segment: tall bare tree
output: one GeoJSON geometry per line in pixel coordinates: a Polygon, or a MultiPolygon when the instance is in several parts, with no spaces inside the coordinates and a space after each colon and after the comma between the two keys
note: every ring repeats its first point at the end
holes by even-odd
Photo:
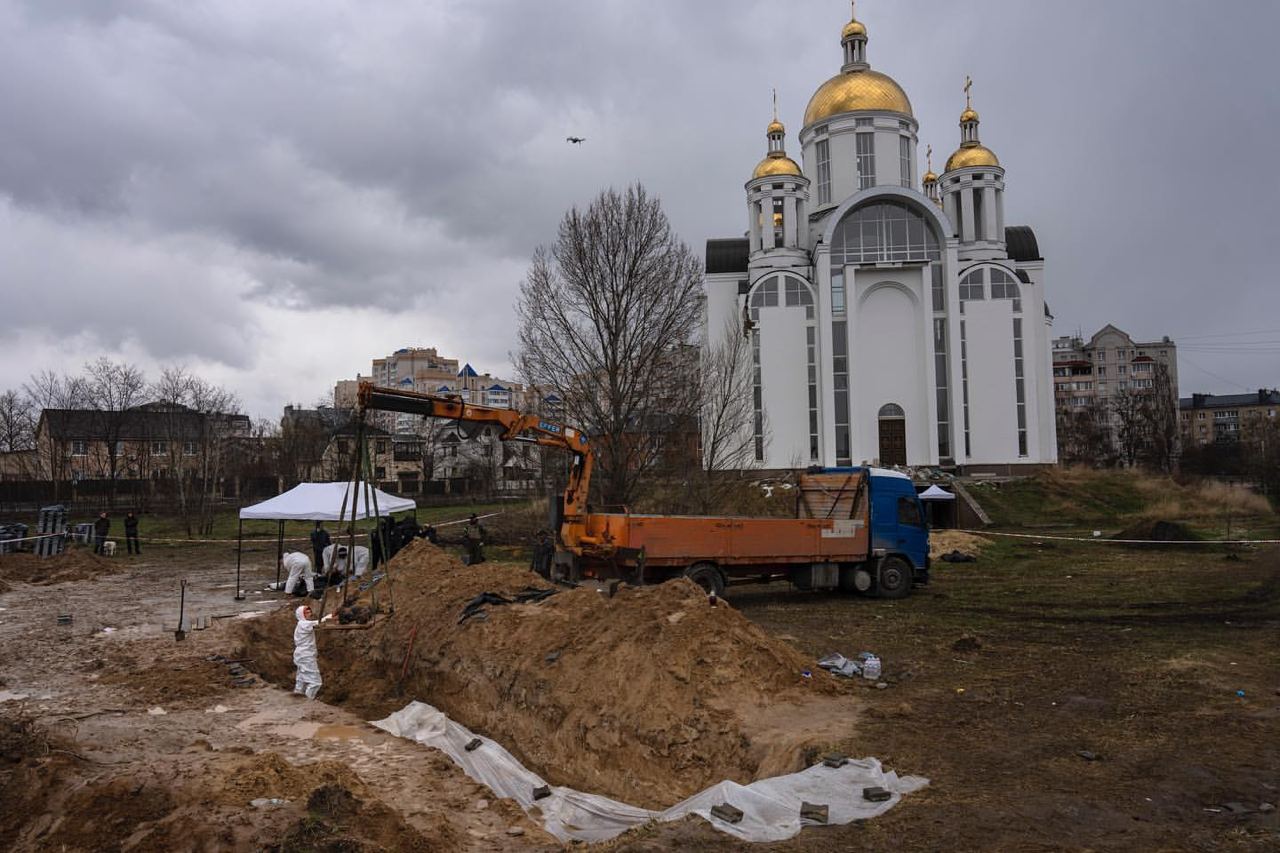
{"type": "Polygon", "coordinates": [[[606,189],[583,211],[574,206],[563,218],[553,245],[536,249],[517,304],[520,349],[515,359],[527,383],[559,393],[567,415],[596,441],[602,501],[609,506],[630,502],[642,477],[658,462],[665,437],[660,427],[685,419],[681,413],[673,422],[669,389],[692,378],[671,373],[679,349],[689,344],[702,319],[701,261],[675,233],[659,202],[637,184],[622,192],[606,189]]]}
{"type": "Polygon", "coordinates": [[[1113,445],[1109,410],[1104,400],[1095,398],[1083,407],[1058,411],[1056,429],[1060,461],[1065,464],[1081,464],[1093,466],[1113,466],[1116,460],[1116,451],[1113,445]]]}
{"type": "Polygon", "coordinates": [[[1145,452],[1148,442],[1149,419],[1147,413],[1148,406],[1147,393],[1133,388],[1123,388],[1113,396],[1111,407],[1120,462],[1126,467],[1134,467],[1145,452]]]}
{"type": "Polygon", "coordinates": [[[213,503],[219,481],[225,469],[228,446],[232,436],[230,415],[238,413],[239,403],[233,394],[190,373],[182,365],[163,368],[160,378],[151,388],[152,395],[163,408],[162,431],[168,452],[170,478],[174,481],[179,513],[184,522],[188,535],[211,532],[213,503]]]}
{"type": "Polygon", "coordinates": [[[754,373],[751,355],[751,340],[736,320],[729,320],[721,331],[720,336],[703,346],[698,382],[698,406],[701,435],[701,468],[695,503],[703,513],[710,513],[721,503],[722,493],[729,487],[724,472],[744,469],[754,465],[754,373]]]}
{"type": "Polygon", "coordinates": [[[34,447],[35,416],[29,399],[13,390],[8,390],[0,394],[0,452],[9,452],[29,450],[34,447]]]}
{"type": "MultiPolygon", "coordinates": [[[[39,426],[39,420],[47,411],[77,409],[86,406],[88,398],[87,384],[83,377],[61,374],[47,369],[31,376],[23,386],[23,391],[37,417],[37,430],[39,426]]],[[[42,434],[37,431],[36,442],[38,477],[48,477],[54,484],[54,500],[58,499],[60,484],[66,480],[69,472],[71,448],[67,442],[58,440],[47,428],[42,434]]]]}
{"type": "Polygon", "coordinates": [[[1146,396],[1144,414],[1146,422],[1146,439],[1145,458],[1151,467],[1167,472],[1172,471],[1178,454],[1178,424],[1177,419],[1178,403],[1170,372],[1165,364],[1155,363],[1153,373],[1152,386],[1146,396]]]}
{"type": "Polygon", "coordinates": [[[90,418],[91,430],[90,440],[101,443],[104,448],[106,467],[105,473],[110,482],[108,489],[108,505],[113,507],[116,493],[116,482],[120,469],[121,440],[129,414],[129,410],[143,402],[147,386],[146,378],[139,367],[123,362],[115,362],[104,356],[85,365],[85,374],[89,407],[93,413],[90,418]]]}

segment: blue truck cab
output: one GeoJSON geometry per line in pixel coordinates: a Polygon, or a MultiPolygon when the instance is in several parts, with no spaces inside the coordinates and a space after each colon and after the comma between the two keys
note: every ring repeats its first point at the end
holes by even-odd
{"type": "Polygon", "coordinates": [[[927,584],[929,580],[929,555],[927,514],[910,477],[893,470],[875,467],[841,467],[837,468],[814,468],[809,471],[834,474],[866,472],[869,495],[869,518],[870,540],[867,561],[856,574],[852,589],[890,598],[908,595],[913,584],[927,584]]]}
{"type": "Polygon", "coordinates": [[[927,516],[911,479],[902,473],[886,469],[870,468],[871,532],[871,545],[873,554],[882,557],[895,556],[905,559],[910,565],[915,583],[928,583],[929,556],[927,516]]]}

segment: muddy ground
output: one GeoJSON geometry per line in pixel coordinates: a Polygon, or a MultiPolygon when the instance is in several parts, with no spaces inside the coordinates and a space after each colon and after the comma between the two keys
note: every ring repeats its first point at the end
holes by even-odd
{"type": "MultiPolygon", "coordinates": [[[[807,829],[790,841],[760,848],[781,850],[1274,849],[1280,842],[1280,819],[1263,804],[1280,804],[1280,551],[1245,551],[1233,557],[1205,549],[1134,550],[1106,546],[1004,541],[984,548],[977,563],[937,565],[934,585],[896,602],[802,593],[781,584],[731,589],[725,598],[755,623],[811,660],[829,651],[875,651],[884,658],[886,689],[857,685],[863,711],[829,747],[879,758],[899,772],[928,776],[933,783],[882,817],[857,826],[807,829]]],[[[234,556],[224,546],[114,558],[115,575],[43,586],[13,579],[0,605],[0,848],[24,850],[339,849],[505,850],[549,848],[556,845],[509,803],[495,800],[438,754],[379,733],[342,707],[305,702],[261,681],[237,688],[226,666],[205,659],[234,649],[234,614],[281,605],[281,596],[256,594],[234,603],[234,556]],[[212,625],[175,642],[179,579],[186,577],[190,608],[212,625]]],[[[697,819],[634,831],[606,846],[615,850],[743,849],[697,819]]],[[[246,590],[275,578],[264,551],[247,562],[246,590]]]]}

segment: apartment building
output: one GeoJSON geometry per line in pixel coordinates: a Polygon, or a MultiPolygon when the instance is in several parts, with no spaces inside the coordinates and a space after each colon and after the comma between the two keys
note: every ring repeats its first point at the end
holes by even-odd
{"type": "Polygon", "coordinates": [[[1079,336],[1058,337],[1052,341],[1054,397],[1060,458],[1068,462],[1090,453],[1091,446],[1102,456],[1106,456],[1107,448],[1116,446],[1119,423],[1117,404],[1122,396],[1130,398],[1135,394],[1163,392],[1171,410],[1177,405],[1178,381],[1176,343],[1167,336],[1151,341],[1137,340],[1109,323],[1087,340],[1079,336]]]}
{"type": "Polygon", "coordinates": [[[1280,391],[1273,389],[1260,389],[1254,393],[1226,395],[1195,394],[1179,400],[1179,431],[1184,447],[1200,446],[1250,440],[1253,433],[1262,427],[1274,425],[1280,406],[1280,391]]]}

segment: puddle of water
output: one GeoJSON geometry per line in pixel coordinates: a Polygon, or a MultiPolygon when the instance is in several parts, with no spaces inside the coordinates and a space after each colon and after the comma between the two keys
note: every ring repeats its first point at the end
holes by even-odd
{"type": "Polygon", "coordinates": [[[0,690],[0,703],[12,701],[18,701],[28,698],[30,694],[13,691],[4,690],[0,690]]]}

